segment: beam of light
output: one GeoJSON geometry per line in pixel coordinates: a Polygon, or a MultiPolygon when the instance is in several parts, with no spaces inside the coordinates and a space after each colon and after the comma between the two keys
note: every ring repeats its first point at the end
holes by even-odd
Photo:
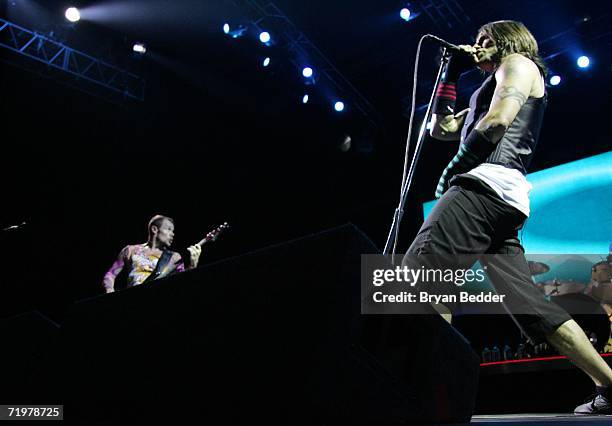
{"type": "Polygon", "coordinates": [[[402,8],[400,12],[400,16],[403,20],[408,21],[409,21],[411,14],[410,10],[407,8],[402,8]]]}
{"type": "Polygon", "coordinates": [[[263,61],[263,67],[268,67],[269,65],[271,60],[270,57],[266,57],[263,61]]]}
{"type": "Polygon", "coordinates": [[[584,56],[580,56],[577,60],[577,63],[578,67],[582,68],[586,68],[589,67],[590,63],[590,61],[589,57],[582,55],[584,56]]]}
{"type": "Polygon", "coordinates": [[[70,7],[66,9],[65,14],[65,18],[69,21],[74,23],[79,21],[81,17],[79,10],[75,7],[70,7]]]}
{"type": "Polygon", "coordinates": [[[313,72],[312,68],[308,67],[304,67],[302,71],[302,75],[306,78],[308,78],[312,77],[313,73],[313,72]]]}
{"type": "Polygon", "coordinates": [[[223,31],[225,34],[229,34],[230,30],[230,25],[228,23],[224,23],[223,27],[223,31]]]}
{"type": "Polygon", "coordinates": [[[334,105],[334,109],[338,112],[342,112],[344,110],[345,106],[343,102],[341,101],[336,101],[334,105]]]}
{"type": "Polygon", "coordinates": [[[189,40],[204,34],[208,35],[213,32],[218,32],[222,29],[222,25],[227,22],[230,26],[229,37],[239,27],[231,22],[224,16],[220,18],[217,2],[207,2],[199,0],[184,0],[180,1],[158,0],[93,0],[82,3],[88,3],[79,9],[83,21],[92,22],[134,35],[145,37],[150,41],[155,40],[168,40],[179,43],[185,40],[189,40]]]}
{"type": "Polygon", "coordinates": [[[265,31],[264,31],[259,34],[259,38],[261,42],[265,44],[266,43],[270,42],[271,37],[269,33],[265,31]]]}
{"type": "Polygon", "coordinates": [[[304,95],[302,99],[302,103],[304,104],[308,103],[309,99],[309,95],[308,94],[304,94],[304,95]]]}
{"type": "Polygon", "coordinates": [[[553,75],[550,79],[549,81],[552,86],[556,86],[560,84],[561,82],[561,77],[558,75],[553,75]]]}

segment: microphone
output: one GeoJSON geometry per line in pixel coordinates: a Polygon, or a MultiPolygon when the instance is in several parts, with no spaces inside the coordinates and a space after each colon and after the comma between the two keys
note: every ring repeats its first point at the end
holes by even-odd
{"type": "Polygon", "coordinates": [[[2,232],[4,232],[12,230],[16,230],[21,228],[26,225],[26,223],[25,221],[21,223],[21,224],[9,226],[1,229],[2,232]]]}
{"type": "Polygon", "coordinates": [[[436,36],[431,34],[428,34],[424,37],[431,39],[449,51],[454,53],[457,52],[464,52],[460,47],[454,44],[448,42],[436,36]]]}

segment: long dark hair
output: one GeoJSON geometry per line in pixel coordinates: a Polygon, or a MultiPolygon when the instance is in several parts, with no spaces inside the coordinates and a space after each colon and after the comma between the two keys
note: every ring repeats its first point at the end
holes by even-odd
{"type": "Polygon", "coordinates": [[[484,25],[479,29],[478,34],[484,34],[493,40],[498,50],[499,60],[511,54],[516,53],[523,55],[533,61],[538,67],[543,75],[547,76],[548,70],[538,51],[538,44],[534,37],[524,24],[518,21],[506,20],[491,22],[484,25]]]}

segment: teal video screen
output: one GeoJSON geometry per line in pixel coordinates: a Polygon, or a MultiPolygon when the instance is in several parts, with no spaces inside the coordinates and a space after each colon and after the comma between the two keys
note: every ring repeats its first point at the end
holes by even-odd
{"type": "MultiPolygon", "coordinates": [[[[607,254],[612,253],[612,151],[547,169],[526,175],[533,187],[530,196],[530,215],[519,235],[528,260],[532,262],[542,262],[550,268],[547,272],[534,275],[534,281],[545,286],[560,280],[563,285],[570,286],[574,283],[586,286],[592,279],[593,267],[605,260],[607,254]]],[[[431,201],[423,204],[424,216],[428,215],[436,201],[431,201]]],[[[474,290],[490,289],[490,284],[486,279],[481,288],[474,290]]],[[[602,278],[607,282],[611,277],[602,278]]]]}
{"type": "MultiPolygon", "coordinates": [[[[608,253],[612,242],[612,151],[536,172],[527,175],[527,179],[533,186],[530,196],[531,204],[531,213],[519,236],[527,254],[580,254],[608,253]]],[[[423,204],[424,215],[426,218],[435,204],[435,200],[423,204]]]]}

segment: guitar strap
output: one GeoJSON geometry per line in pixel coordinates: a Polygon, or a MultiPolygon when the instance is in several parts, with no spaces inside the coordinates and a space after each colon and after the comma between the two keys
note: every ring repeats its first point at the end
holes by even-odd
{"type": "Polygon", "coordinates": [[[166,276],[168,272],[168,268],[173,252],[169,250],[163,250],[162,254],[156,265],[154,270],[143,282],[143,284],[154,280],[166,276]]]}

